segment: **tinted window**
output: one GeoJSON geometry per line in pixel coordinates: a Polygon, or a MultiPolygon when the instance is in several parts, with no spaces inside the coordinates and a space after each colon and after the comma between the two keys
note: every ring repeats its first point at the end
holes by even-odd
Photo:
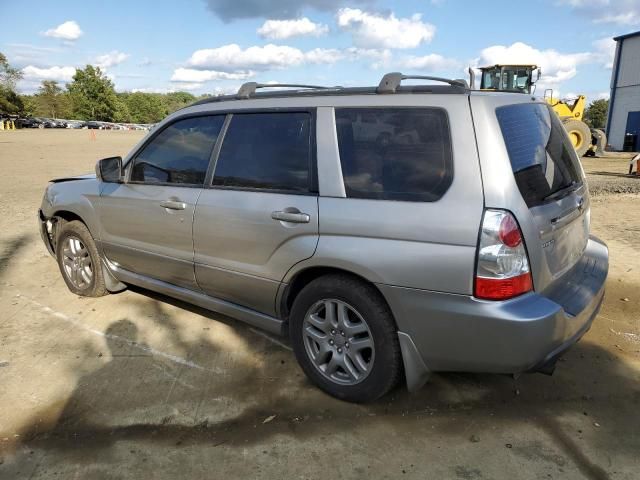
{"type": "Polygon", "coordinates": [[[528,206],[533,206],[543,203],[548,196],[560,190],[582,181],[577,156],[563,127],[557,116],[548,106],[540,104],[520,104],[501,107],[495,111],[500,125],[515,178],[520,191],[528,206]]]}
{"type": "Polygon", "coordinates": [[[452,182],[453,172],[450,133],[446,114],[443,110],[434,108],[356,108],[352,109],[335,109],[340,158],[347,197],[358,198],[415,201],[435,201],[441,198],[452,182]]]}
{"type": "Polygon", "coordinates": [[[224,115],[196,117],[177,121],[160,132],[137,156],[134,161],[131,180],[136,182],[157,183],[203,184],[212,151],[224,120],[224,115]]]}
{"type": "Polygon", "coordinates": [[[225,136],[217,162],[213,185],[305,192],[309,190],[309,179],[311,151],[310,120],[310,113],[299,112],[285,113],[234,114],[225,136]]]}

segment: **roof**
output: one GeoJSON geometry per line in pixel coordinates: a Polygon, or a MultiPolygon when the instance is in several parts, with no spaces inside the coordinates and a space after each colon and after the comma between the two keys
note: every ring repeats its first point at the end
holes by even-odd
{"type": "Polygon", "coordinates": [[[439,77],[416,75],[405,75],[399,72],[392,72],[384,75],[377,87],[356,87],[346,88],[338,86],[332,87],[325,87],[313,85],[287,84],[262,84],[254,82],[248,82],[242,85],[236,94],[205,98],[194,103],[190,106],[218,102],[256,98],[272,98],[310,96],[328,96],[372,94],[423,93],[461,93],[466,94],[470,91],[466,80],[455,80],[439,77]],[[401,86],[402,80],[422,80],[435,81],[447,85],[419,85],[401,86]],[[257,92],[257,89],[270,88],[279,88],[284,87],[297,89],[278,90],[270,92],[257,92]]]}
{"type": "Polygon", "coordinates": [[[537,65],[533,64],[527,64],[509,63],[505,63],[503,64],[496,64],[483,67],[478,67],[478,69],[482,70],[491,68],[508,67],[530,67],[534,69],[538,69],[537,65]]]}
{"type": "Polygon", "coordinates": [[[615,41],[619,41],[624,40],[628,38],[639,36],[640,36],[640,31],[635,31],[637,32],[634,32],[618,36],[613,38],[615,41]]]}

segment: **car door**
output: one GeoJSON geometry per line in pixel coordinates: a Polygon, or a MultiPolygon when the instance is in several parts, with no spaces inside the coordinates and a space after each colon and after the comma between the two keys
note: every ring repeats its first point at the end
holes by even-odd
{"type": "Polygon", "coordinates": [[[99,211],[102,229],[101,236],[103,252],[110,261],[123,269],[180,286],[197,289],[194,273],[192,228],[195,205],[203,187],[210,159],[219,133],[224,122],[224,115],[213,115],[182,118],[166,125],[141,148],[127,165],[125,182],[120,184],[105,184],[101,192],[99,211]]]}
{"type": "Polygon", "coordinates": [[[278,288],[287,271],[296,263],[313,255],[318,241],[318,206],[315,167],[315,135],[313,112],[305,111],[269,112],[237,113],[231,115],[216,161],[212,184],[203,190],[196,207],[194,222],[195,273],[199,286],[208,294],[271,315],[275,314],[275,299],[278,288]]]}

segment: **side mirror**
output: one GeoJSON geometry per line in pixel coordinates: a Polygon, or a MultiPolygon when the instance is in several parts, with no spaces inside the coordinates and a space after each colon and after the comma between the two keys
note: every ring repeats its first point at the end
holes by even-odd
{"type": "Polygon", "coordinates": [[[106,183],[123,183],[122,158],[118,156],[119,157],[110,157],[99,160],[96,164],[96,175],[99,180],[106,183]]]}

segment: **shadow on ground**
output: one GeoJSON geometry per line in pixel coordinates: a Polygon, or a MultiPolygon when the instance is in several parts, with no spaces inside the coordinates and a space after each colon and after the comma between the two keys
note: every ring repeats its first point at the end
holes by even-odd
{"type": "Polygon", "coordinates": [[[31,239],[30,235],[23,234],[10,239],[9,241],[3,242],[2,249],[0,253],[0,277],[1,279],[10,263],[27,245],[31,239]]]}
{"type": "MultiPolygon", "coordinates": [[[[390,427],[426,418],[437,420],[429,431],[419,431],[415,434],[466,435],[468,422],[507,425],[532,422],[552,438],[565,455],[556,462],[573,461],[587,478],[609,479],[606,469],[592,461],[584,451],[577,432],[568,432],[562,417],[576,413],[587,416],[606,413],[607,421],[599,427],[604,434],[594,438],[592,447],[599,450],[615,448],[617,454],[635,455],[640,449],[640,416],[636,413],[640,399],[639,376],[622,358],[586,341],[580,342],[561,362],[554,377],[527,374],[516,380],[506,376],[471,374],[437,374],[420,392],[410,395],[402,387],[376,403],[367,405],[351,405],[326,396],[309,384],[300,371],[291,352],[266,340],[238,322],[154,293],[135,289],[153,301],[154,321],[171,335],[174,348],[184,353],[197,368],[171,363],[152,354],[139,336],[135,321],[125,318],[115,319],[104,332],[111,359],[100,368],[80,378],[62,411],[53,406],[36,413],[21,435],[22,446],[56,452],[79,463],[90,462],[98,455],[108,457],[111,447],[124,440],[148,444],[162,444],[180,448],[196,445],[240,447],[262,442],[276,435],[288,435],[301,440],[324,434],[353,432],[369,423],[390,427]],[[162,301],[231,326],[249,351],[239,360],[225,343],[211,341],[205,334],[187,340],[181,333],[185,328],[169,314],[162,301]],[[618,436],[620,440],[614,446],[603,438],[618,436]]],[[[521,451],[522,455],[532,457],[549,455],[534,445],[521,451]]],[[[149,300],[142,298],[139,304],[149,310],[149,300]]]]}

